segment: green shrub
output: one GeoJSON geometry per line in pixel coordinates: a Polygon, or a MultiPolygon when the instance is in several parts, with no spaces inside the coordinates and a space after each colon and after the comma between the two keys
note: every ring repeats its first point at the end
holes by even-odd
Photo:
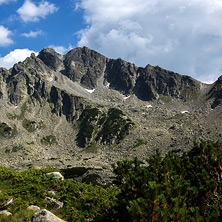
{"type": "Polygon", "coordinates": [[[52,190],[56,191],[56,195],[54,198],[63,202],[64,203],[64,207],[60,209],[53,209],[47,208],[55,214],[66,221],[108,221],[112,221],[116,213],[117,199],[116,197],[119,192],[118,187],[110,188],[104,188],[100,186],[95,186],[88,184],[76,182],[70,179],[64,180],[54,179],[53,176],[46,176],[46,172],[59,171],[53,168],[39,169],[31,169],[18,172],[4,167],[0,167],[0,205],[7,199],[14,197],[14,204],[7,208],[14,215],[7,218],[0,217],[0,221],[30,221],[32,214],[25,209],[30,205],[36,205],[42,208],[46,208],[45,197],[47,196],[46,191],[52,190]]]}
{"type": "Polygon", "coordinates": [[[222,221],[222,181],[221,177],[222,171],[222,143],[209,141],[205,142],[203,141],[199,144],[195,143],[193,149],[180,157],[174,153],[169,153],[163,158],[158,151],[154,156],[150,157],[147,161],[147,166],[142,165],[141,161],[136,158],[133,160],[126,160],[118,162],[113,166],[116,177],[115,183],[120,187],[121,192],[118,198],[119,200],[120,217],[122,221],[222,221]]]}
{"type": "Polygon", "coordinates": [[[145,164],[138,159],[118,161],[113,167],[115,175],[115,181],[116,186],[104,188],[100,186],[76,182],[70,179],[64,180],[59,180],[44,174],[57,170],[52,168],[42,169],[31,169],[18,172],[4,167],[0,167],[0,206],[7,198],[14,197],[14,204],[7,209],[14,215],[7,218],[0,217],[0,221],[30,221],[32,214],[26,211],[27,206],[34,204],[42,208],[46,208],[46,204],[44,200],[46,196],[46,191],[53,190],[56,192],[55,198],[63,202],[65,207],[58,209],[47,209],[66,221],[97,221],[95,222],[110,221],[144,222],[151,221],[179,221],[183,222],[192,221],[222,221],[222,144],[218,142],[206,141],[201,141],[199,144],[195,142],[192,149],[179,156],[175,153],[169,152],[163,158],[157,149],[156,154],[147,159],[147,164],[145,164]]]}
{"type": "Polygon", "coordinates": [[[17,134],[17,132],[16,125],[13,126],[13,128],[7,125],[6,123],[2,122],[0,124],[0,136],[7,137],[11,137],[17,134]]]}

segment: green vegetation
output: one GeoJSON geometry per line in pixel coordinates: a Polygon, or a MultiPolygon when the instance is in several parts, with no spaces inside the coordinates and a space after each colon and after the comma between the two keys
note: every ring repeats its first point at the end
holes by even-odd
{"type": "Polygon", "coordinates": [[[185,87],[181,92],[181,96],[182,98],[187,100],[190,101],[196,99],[199,95],[200,94],[199,90],[192,87],[185,87]]]}
{"type": "Polygon", "coordinates": [[[64,207],[61,209],[52,209],[48,207],[47,209],[67,221],[105,221],[109,214],[115,214],[114,208],[117,202],[116,197],[120,189],[116,188],[103,188],[99,186],[94,186],[89,184],[74,182],[72,179],[64,180],[55,179],[51,176],[45,176],[47,172],[55,171],[56,170],[51,168],[43,169],[32,169],[20,172],[17,172],[0,166],[0,205],[7,199],[14,197],[14,204],[7,209],[14,214],[13,215],[3,220],[4,216],[0,216],[0,221],[10,221],[14,222],[23,221],[30,221],[32,214],[25,209],[30,205],[36,205],[42,208],[46,208],[46,204],[44,200],[46,196],[52,195],[45,192],[53,189],[56,193],[56,196],[51,197],[58,199],[64,203],[64,207]]]}
{"type": "Polygon", "coordinates": [[[136,148],[142,145],[145,145],[149,142],[142,140],[144,139],[137,139],[137,143],[132,147],[135,148],[136,148]]]}
{"type": "Polygon", "coordinates": [[[169,103],[172,101],[172,96],[167,96],[162,95],[159,97],[159,101],[160,100],[164,102],[169,103]]]}
{"type": "Polygon", "coordinates": [[[14,127],[12,128],[5,123],[3,122],[1,122],[0,125],[0,136],[6,137],[10,137],[16,135],[17,131],[16,125],[12,126],[14,127]]]}
{"type": "Polygon", "coordinates": [[[24,102],[21,108],[21,112],[20,115],[16,118],[20,120],[24,119],[25,113],[25,112],[29,110],[27,104],[27,102],[24,102]]]}
{"type": "Polygon", "coordinates": [[[5,153],[9,153],[18,152],[20,150],[24,150],[24,147],[20,144],[16,145],[11,146],[13,147],[6,147],[5,149],[5,153]]]}
{"type": "Polygon", "coordinates": [[[95,133],[96,128],[95,127],[95,123],[98,119],[101,113],[98,108],[96,108],[86,107],[86,108],[81,115],[80,120],[81,118],[80,130],[78,134],[77,139],[79,146],[84,147],[92,138],[95,133]]]}
{"type": "Polygon", "coordinates": [[[22,122],[22,126],[29,132],[34,132],[36,129],[36,122],[35,121],[31,121],[25,118],[24,119],[22,122]]]}
{"type": "Polygon", "coordinates": [[[41,143],[45,145],[51,145],[56,143],[56,137],[53,135],[49,135],[47,136],[46,136],[41,139],[41,143]]]}
{"type": "Polygon", "coordinates": [[[130,119],[125,116],[121,110],[115,108],[111,108],[108,112],[106,118],[103,115],[100,121],[101,125],[103,123],[102,129],[101,129],[96,138],[96,141],[101,140],[102,143],[107,142],[110,144],[112,144],[112,139],[113,141],[114,137],[117,143],[121,140],[128,134],[129,130],[134,124],[130,119]]]}
{"type": "Polygon", "coordinates": [[[129,129],[135,124],[126,116],[125,116],[121,110],[114,108],[109,109],[107,114],[102,112],[97,108],[93,108],[87,107],[81,115],[80,120],[81,121],[80,126],[80,130],[77,136],[77,142],[80,147],[84,147],[90,144],[94,139],[98,143],[103,143],[113,144],[115,139],[116,144],[125,137],[129,133],[129,129]]]}
{"type": "Polygon", "coordinates": [[[7,124],[3,122],[1,123],[0,124],[0,135],[6,137],[11,135],[12,133],[12,128],[7,125],[7,124]]]}
{"type": "Polygon", "coordinates": [[[91,144],[84,149],[84,152],[89,153],[97,153],[99,148],[99,146],[95,143],[93,143],[91,144]]]}
{"type": "Polygon", "coordinates": [[[119,208],[122,213],[120,217],[122,221],[200,221],[222,221],[222,161],[222,144],[218,142],[214,142],[210,141],[206,142],[203,141],[199,144],[195,143],[193,149],[179,157],[177,154],[169,152],[164,158],[160,155],[159,151],[147,160],[147,166],[142,165],[141,161],[136,158],[133,160],[126,160],[119,162],[113,166],[116,176],[116,184],[120,187],[121,191],[118,197],[119,201],[119,208]]]}
{"type": "Polygon", "coordinates": [[[198,143],[195,142],[193,148],[179,156],[176,153],[168,152],[164,158],[157,149],[155,156],[148,157],[146,165],[137,159],[120,161],[113,165],[113,170],[116,176],[114,182],[116,186],[105,188],[95,185],[76,182],[72,180],[63,180],[55,179],[51,176],[46,176],[45,173],[56,170],[51,168],[43,169],[34,169],[18,172],[0,166],[0,205],[7,199],[14,197],[14,204],[7,208],[14,215],[7,217],[0,216],[0,221],[29,221],[31,217],[31,213],[25,209],[30,205],[36,205],[42,208],[46,208],[58,216],[66,221],[97,221],[95,222],[110,221],[144,222],[151,221],[180,221],[184,222],[191,221],[222,221],[222,143],[209,141],[202,141],[198,143]],[[45,192],[53,189],[57,193],[52,197],[64,203],[63,209],[51,209],[44,201],[45,197],[52,195],[45,192]]]}

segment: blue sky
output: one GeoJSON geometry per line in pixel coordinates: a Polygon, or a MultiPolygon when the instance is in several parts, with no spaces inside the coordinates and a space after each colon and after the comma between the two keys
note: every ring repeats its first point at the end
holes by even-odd
{"type": "Polygon", "coordinates": [[[60,0],[0,0],[0,66],[9,68],[16,62],[24,60],[32,52],[37,52],[46,47],[54,48],[58,52],[62,54],[77,46],[86,46],[97,51],[110,58],[116,58],[120,57],[139,66],[146,66],[147,64],[158,65],[169,70],[190,76],[203,82],[211,83],[216,80],[222,73],[222,0],[216,0],[142,0],[68,0],[64,1],[60,0]]]}

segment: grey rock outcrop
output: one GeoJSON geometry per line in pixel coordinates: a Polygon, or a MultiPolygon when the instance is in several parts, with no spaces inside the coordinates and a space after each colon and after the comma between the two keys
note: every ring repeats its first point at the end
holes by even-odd
{"type": "Polygon", "coordinates": [[[213,108],[214,108],[221,104],[222,102],[222,77],[221,75],[218,79],[213,85],[211,89],[208,94],[208,98],[213,100],[213,102],[211,106],[213,108]]]}
{"type": "Polygon", "coordinates": [[[46,48],[42,50],[39,53],[38,58],[40,58],[46,65],[47,66],[52,69],[56,71],[63,63],[63,56],[54,51],[54,50],[50,48],[46,48]]]}
{"type": "Polygon", "coordinates": [[[31,206],[27,207],[27,210],[32,210],[30,211],[36,212],[40,211],[40,207],[33,205],[29,205],[31,206]]]}
{"type": "Polygon", "coordinates": [[[113,60],[109,60],[106,66],[105,75],[105,80],[110,83],[110,87],[115,89],[127,95],[128,94],[132,94],[135,86],[137,77],[138,77],[138,72],[137,74],[138,67],[137,67],[133,64],[127,62],[119,58],[117,60],[111,59],[113,60]]]}
{"type": "Polygon", "coordinates": [[[2,210],[4,211],[0,211],[0,215],[7,216],[13,215],[12,214],[12,213],[6,210],[2,210]]]}
{"type": "Polygon", "coordinates": [[[32,220],[30,221],[35,222],[65,222],[65,221],[59,218],[49,211],[45,209],[43,209],[33,215],[32,220]]]}
{"type": "Polygon", "coordinates": [[[81,84],[87,88],[92,89],[96,87],[100,78],[102,77],[106,63],[107,58],[103,56],[97,52],[89,49],[86,47],[82,47],[84,48],[76,48],[72,50],[65,55],[64,62],[65,69],[64,72],[65,75],[72,80],[81,84]]]}

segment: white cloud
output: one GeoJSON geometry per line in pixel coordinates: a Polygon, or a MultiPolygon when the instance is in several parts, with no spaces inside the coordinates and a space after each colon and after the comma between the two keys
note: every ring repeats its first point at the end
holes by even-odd
{"type": "Polygon", "coordinates": [[[37,53],[31,50],[27,49],[16,49],[10,52],[10,53],[3,57],[0,57],[0,67],[4,67],[8,69],[10,68],[16,63],[20,61],[23,61],[24,60],[32,54],[30,53],[34,53],[37,54],[37,53]]]}
{"type": "Polygon", "coordinates": [[[74,46],[70,45],[66,48],[67,47],[61,46],[49,45],[48,47],[53,49],[58,53],[64,55],[65,54],[72,49],[74,48],[72,47],[74,46]]]}
{"type": "Polygon", "coordinates": [[[5,3],[14,2],[17,0],[0,0],[0,5],[5,3]]]}
{"type": "Polygon", "coordinates": [[[23,36],[27,38],[36,38],[38,36],[43,34],[43,31],[41,30],[37,31],[33,32],[35,31],[32,31],[28,32],[30,33],[26,33],[20,34],[23,36]]]}
{"type": "Polygon", "coordinates": [[[216,80],[218,76],[222,74],[222,22],[222,1],[218,0],[190,0],[186,1],[182,0],[170,0],[172,1],[160,0],[145,1],[143,0],[105,0],[83,0],[75,6],[77,11],[81,7],[84,11],[84,18],[88,25],[86,29],[81,30],[78,34],[80,39],[78,43],[79,47],[85,45],[100,52],[109,57],[121,57],[140,66],[144,66],[148,63],[152,65],[158,65],[164,68],[183,74],[191,75],[195,78],[207,82],[216,80]]]}
{"type": "Polygon", "coordinates": [[[13,41],[10,37],[12,34],[12,32],[6,28],[4,26],[0,25],[0,46],[7,46],[13,43],[13,41]]]}
{"type": "Polygon", "coordinates": [[[58,10],[58,8],[53,4],[48,3],[50,2],[44,1],[44,0],[40,2],[38,6],[34,4],[31,0],[26,0],[22,6],[17,11],[17,12],[22,20],[25,22],[35,22],[39,21],[39,18],[45,18],[47,15],[52,14],[58,10]]]}

